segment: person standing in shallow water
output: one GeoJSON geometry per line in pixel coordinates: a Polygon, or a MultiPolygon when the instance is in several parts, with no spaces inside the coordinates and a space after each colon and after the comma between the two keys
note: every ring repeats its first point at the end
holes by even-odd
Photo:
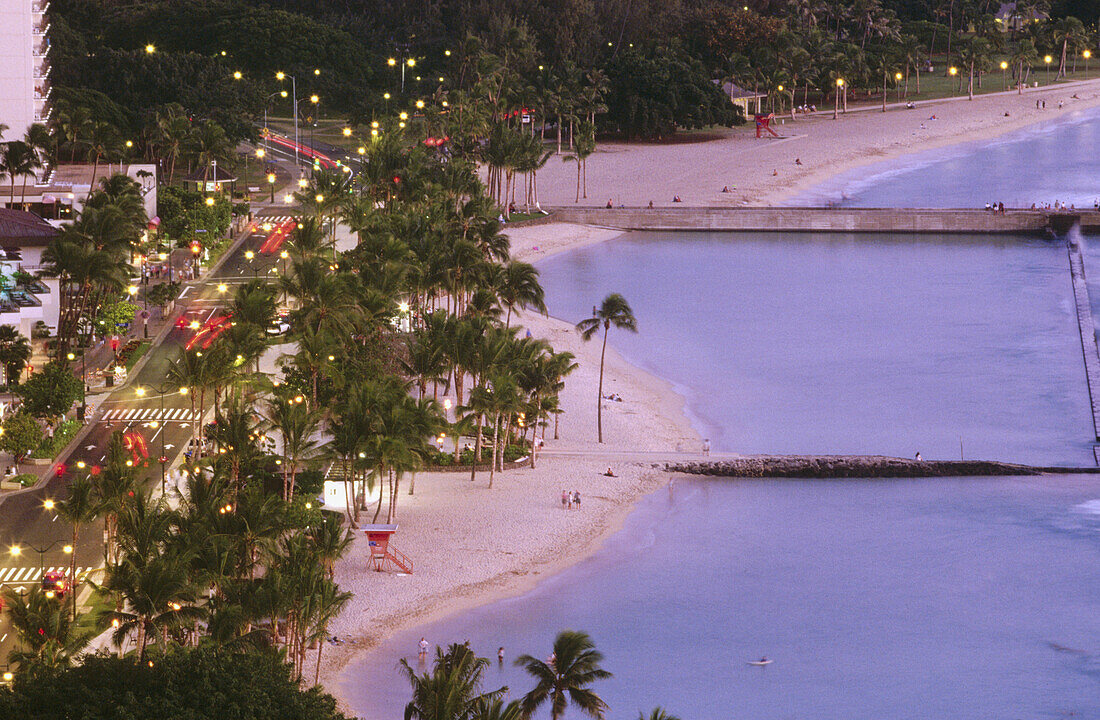
{"type": "Polygon", "coordinates": [[[709,437],[703,441],[702,450],[704,456],[709,456],[711,447],[709,437]]]}
{"type": "Polygon", "coordinates": [[[424,661],[426,657],[429,645],[429,644],[425,637],[422,637],[419,642],[418,649],[418,657],[420,661],[424,661]]]}

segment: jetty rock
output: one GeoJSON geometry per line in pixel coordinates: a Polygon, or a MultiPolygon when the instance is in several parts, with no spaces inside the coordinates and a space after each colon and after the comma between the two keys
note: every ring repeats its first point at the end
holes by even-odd
{"type": "Polygon", "coordinates": [[[665,469],[670,472],[685,474],[749,478],[766,477],[809,478],[882,478],[1037,475],[1049,472],[1075,472],[1081,470],[1073,468],[1045,468],[991,461],[964,461],[920,460],[882,456],[817,455],[754,455],[736,458],[666,464],[665,469]]]}

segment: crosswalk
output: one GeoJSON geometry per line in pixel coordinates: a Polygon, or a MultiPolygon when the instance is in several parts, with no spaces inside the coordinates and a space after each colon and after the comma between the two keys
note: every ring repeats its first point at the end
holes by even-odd
{"type": "Polygon", "coordinates": [[[188,408],[166,408],[162,411],[158,408],[136,409],[124,408],[106,410],[101,417],[102,421],[123,422],[147,422],[156,421],[160,422],[169,421],[193,422],[195,414],[188,408]]]}
{"type": "MultiPolygon", "coordinates": [[[[45,572],[57,572],[67,574],[70,568],[66,566],[51,566],[44,568],[36,565],[32,566],[6,567],[0,568],[0,584],[36,582],[40,580],[45,572]]],[[[76,577],[79,578],[86,572],[93,570],[95,568],[78,566],[76,570],[76,577]]]]}
{"type": "Polygon", "coordinates": [[[255,217],[254,221],[259,229],[266,223],[270,223],[272,226],[276,226],[286,221],[297,220],[296,216],[284,215],[277,216],[267,216],[255,217]]]}

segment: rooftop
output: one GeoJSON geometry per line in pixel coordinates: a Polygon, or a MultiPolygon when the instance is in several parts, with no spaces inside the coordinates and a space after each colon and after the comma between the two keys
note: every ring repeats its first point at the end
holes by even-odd
{"type": "Polygon", "coordinates": [[[41,218],[29,212],[4,208],[0,208],[0,245],[5,247],[12,246],[46,246],[58,232],[56,228],[41,218]]]}

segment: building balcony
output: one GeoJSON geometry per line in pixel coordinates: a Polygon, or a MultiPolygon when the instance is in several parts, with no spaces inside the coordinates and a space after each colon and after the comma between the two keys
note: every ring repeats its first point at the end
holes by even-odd
{"type": "Polygon", "coordinates": [[[38,0],[32,3],[32,13],[37,15],[41,15],[45,14],[48,10],[50,5],[48,0],[38,0]]]}
{"type": "Polygon", "coordinates": [[[41,56],[35,56],[41,58],[41,61],[34,70],[34,79],[38,84],[47,80],[52,69],[51,64],[46,59],[46,55],[41,56]]]}
{"type": "Polygon", "coordinates": [[[43,18],[40,22],[36,23],[32,29],[32,35],[36,37],[44,37],[48,33],[50,26],[49,22],[43,18]]]}
{"type": "Polygon", "coordinates": [[[36,85],[34,92],[34,100],[37,102],[44,102],[48,100],[52,90],[52,88],[47,82],[40,85],[36,85]]]}

